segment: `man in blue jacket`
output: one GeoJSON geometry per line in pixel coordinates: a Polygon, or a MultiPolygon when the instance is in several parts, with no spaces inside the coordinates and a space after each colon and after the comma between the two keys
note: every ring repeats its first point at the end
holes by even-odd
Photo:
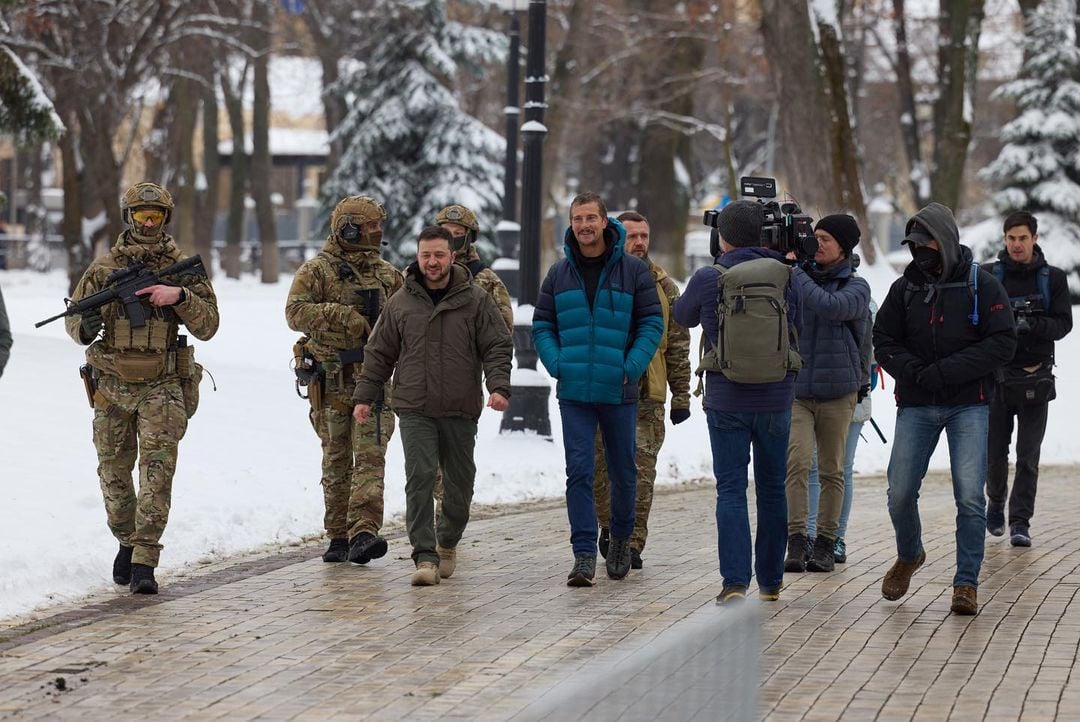
{"type": "Polygon", "coordinates": [[[598,194],[588,192],[577,195],[570,206],[570,224],[565,239],[565,258],[552,265],[541,286],[533,320],[533,338],[539,358],[557,384],[568,478],[566,495],[575,563],[566,583],[570,586],[593,586],[597,549],[597,521],[593,495],[594,467],[594,439],[598,424],[606,451],[611,491],[611,539],[606,565],[609,578],[624,579],[631,566],[630,537],[633,531],[636,487],[635,444],[638,384],[658,347],[664,327],[661,305],[647,263],[623,252],[625,232],[620,222],[607,216],[607,209],[598,194]]]}
{"type": "MultiPolygon", "coordinates": [[[[780,381],[765,383],[741,383],[730,380],[720,371],[706,371],[704,407],[709,428],[717,490],[716,512],[719,564],[724,586],[716,600],[722,604],[743,600],[750,582],[752,553],[746,493],[751,446],[753,450],[757,519],[754,568],[762,601],[777,601],[783,580],[785,547],[787,541],[786,464],[796,371],[791,369],[780,381]]],[[[784,259],[777,251],[759,246],[764,212],[757,202],[736,200],[724,208],[718,219],[718,246],[711,249],[719,264],[728,269],[742,263],[767,258],[783,264],[784,259]]],[[[671,308],[674,321],[688,328],[700,325],[707,348],[711,350],[719,336],[720,271],[711,265],[694,272],[683,294],[671,308]]],[[[799,297],[789,284],[786,293],[789,337],[798,329],[799,297]]]]}

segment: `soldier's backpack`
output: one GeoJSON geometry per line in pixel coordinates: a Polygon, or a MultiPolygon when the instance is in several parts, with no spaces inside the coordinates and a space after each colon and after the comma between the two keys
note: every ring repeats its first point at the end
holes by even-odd
{"type": "Polygon", "coordinates": [[[720,372],[731,381],[750,384],[772,383],[783,380],[788,373],[801,369],[797,334],[789,329],[787,295],[791,282],[791,267],[772,258],[760,258],[727,268],[718,264],[714,266],[720,274],[718,289],[718,310],[719,332],[710,351],[702,355],[697,373],[699,377],[706,371],[720,372]]]}

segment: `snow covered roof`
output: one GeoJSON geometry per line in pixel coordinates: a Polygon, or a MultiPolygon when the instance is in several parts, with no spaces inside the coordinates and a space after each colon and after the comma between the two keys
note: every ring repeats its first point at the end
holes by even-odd
{"type": "MultiPolygon", "coordinates": [[[[272,156],[315,156],[324,157],[329,154],[328,134],[325,130],[309,129],[270,128],[269,133],[270,152],[272,156]]],[[[219,142],[219,154],[229,156],[233,155],[233,139],[226,139],[219,142]]],[[[249,156],[252,152],[252,138],[249,133],[245,138],[245,151],[249,156]]]]}

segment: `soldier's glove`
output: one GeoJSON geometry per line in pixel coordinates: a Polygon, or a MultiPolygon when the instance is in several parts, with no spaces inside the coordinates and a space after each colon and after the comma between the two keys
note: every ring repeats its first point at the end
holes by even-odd
{"type": "Polygon", "coordinates": [[[937,364],[930,364],[918,374],[917,382],[919,386],[929,391],[934,392],[940,391],[946,386],[945,381],[937,364]]]}
{"type": "Polygon", "coordinates": [[[346,333],[349,338],[358,341],[364,338],[369,334],[371,329],[368,320],[362,315],[357,312],[353,312],[346,324],[346,333]]]}
{"type": "Polygon", "coordinates": [[[80,322],[80,334],[85,339],[93,339],[98,335],[103,326],[103,318],[100,309],[95,309],[81,315],[80,322]]]}
{"type": "Polygon", "coordinates": [[[868,384],[861,386],[858,390],[857,403],[861,403],[867,396],[871,390],[871,386],[868,384]]]}
{"type": "Polygon", "coordinates": [[[669,414],[670,419],[673,424],[677,425],[688,419],[690,416],[690,409],[672,408],[669,414]]]}

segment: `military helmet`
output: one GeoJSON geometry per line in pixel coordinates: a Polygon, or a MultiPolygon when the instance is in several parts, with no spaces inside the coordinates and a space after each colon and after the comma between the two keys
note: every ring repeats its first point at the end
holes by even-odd
{"type": "Polygon", "coordinates": [[[464,255],[468,253],[479,234],[480,228],[476,215],[468,208],[459,204],[454,204],[441,209],[436,216],[436,224],[441,226],[448,223],[457,224],[467,229],[465,235],[460,237],[455,236],[453,249],[457,254],[464,255]]]}
{"type": "Polygon", "coordinates": [[[342,237],[342,231],[348,224],[360,229],[364,224],[376,221],[384,222],[388,218],[387,213],[383,205],[370,196],[348,196],[340,201],[333,210],[330,221],[331,232],[334,238],[347,247],[356,247],[379,248],[382,236],[381,232],[371,233],[361,233],[353,238],[347,239],[342,237]]]}
{"type": "Polygon", "coordinates": [[[122,196],[120,205],[123,220],[131,225],[130,212],[133,208],[145,207],[154,207],[163,209],[165,213],[165,219],[163,225],[167,224],[175,207],[171,194],[164,188],[157,184],[145,181],[136,184],[127,189],[122,196]]]}

